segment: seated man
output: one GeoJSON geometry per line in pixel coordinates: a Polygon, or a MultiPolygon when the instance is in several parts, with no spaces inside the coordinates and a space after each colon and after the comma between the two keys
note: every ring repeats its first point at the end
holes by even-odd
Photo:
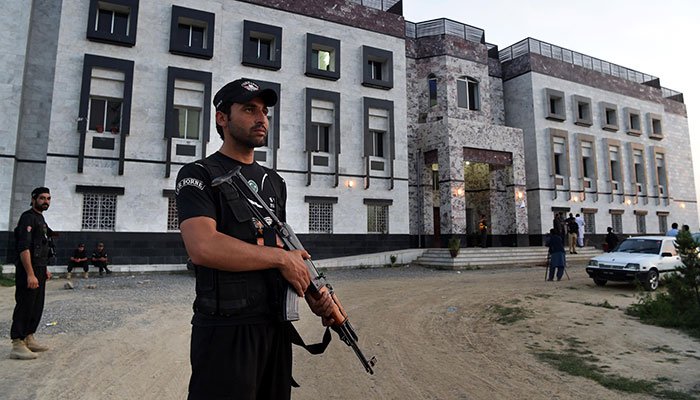
{"type": "Polygon", "coordinates": [[[84,244],[80,243],[74,251],[68,263],[66,279],[71,279],[72,273],[73,268],[82,268],[84,272],[83,277],[88,279],[88,268],[89,270],[88,259],[84,244]]]}
{"type": "Polygon", "coordinates": [[[99,276],[103,276],[103,270],[105,270],[107,274],[111,274],[112,271],[107,268],[108,260],[108,256],[105,248],[103,243],[99,242],[95,250],[92,255],[92,262],[94,266],[99,268],[99,276]]]}

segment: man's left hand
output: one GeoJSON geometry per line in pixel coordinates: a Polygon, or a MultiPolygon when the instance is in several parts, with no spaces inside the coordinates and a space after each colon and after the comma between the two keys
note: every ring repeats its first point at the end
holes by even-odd
{"type": "Polygon", "coordinates": [[[332,325],[336,322],[332,317],[334,311],[337,306],[336,306],[329,293],[325,291],[319,299],[315,299],[309,293],[305,296],[310,308],[314,313],[322,318],[322,322],[324,326],[328,326],[332,325]]]}
{"type": "Polygon", "coordinates": [[[47,280],[52,278],[52,273],[47,269],[46,273],[47,279],[47,280]]]}

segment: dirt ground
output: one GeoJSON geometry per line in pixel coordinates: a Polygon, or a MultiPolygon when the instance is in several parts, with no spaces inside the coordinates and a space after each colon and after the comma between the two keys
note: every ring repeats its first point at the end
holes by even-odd
{"type": "MultiPolygon", "coordinates": [[[[401,267],[381,270],[327,271],[360,337],[360,346],[367,356],[375,355],[378,360],[374,376],[366,373],[350,349],[335,337],[328,350],[322,356],[311,356],[296,347],[294,375],[303,387],[293,390],[293,399],[643,399],[652,397],[611,391],[588,379],[567,375],[538,360],[534,353],[543,350],[561,351],[573,345],[591,352],[608,373],[656,382],[665,388],[700,395],[700,342],[676,331],[645,325],[624,314],[623,309],[638,300],[633,286],[614,284],[596,288],[581,267],[568,269],[571,280],[544,282],[544,268],[467,271],[435,271],[401,267]],[[498,323],[497,307],[520,307],[528,313],[528,318],[509,324],[498,323]],[[615,308],[597,306],[605,301],[615,308]]],[[[155,301],[145,311],[134,313],[112,328],[82,335],[44,333],[39,337],[54,349],[34,361],[9,360],[9,338],[0,349],[0,399],[185,399],[190,369],[188,360],[191,308],[189,301],[172,302],[172,297],[164,297],[161,302],[155,301]]],[[[320,339],[322,332],[319,321],[304,308],[302,320],[295,324],[307,343],[320,339]]],[[[62,290],[65,279],[50,281],[47,291],[47,308],[81,292],[62,290]]],[[[0,319],[11,320],[14,288],[0,288],[0,319]]],[[[115,299],[113,307],[129,307],[129,299],[115,299]]]]}

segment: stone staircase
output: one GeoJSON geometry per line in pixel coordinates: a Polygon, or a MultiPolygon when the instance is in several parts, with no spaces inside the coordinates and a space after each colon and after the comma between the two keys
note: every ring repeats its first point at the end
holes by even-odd
{"type": "MultiPolygon", "coordinates": [[[[426,249],[422,255],[414,260],[411,264],[429,268],[458,270],[463,269],[479,269],[513,267],[521,267],[544,266],[547,259],[548,248],[543,246],[534,247],[502,247],[480,248],[461,248],[457,257],[452,258],[447,248],[438,248],[426,249]]],[[[566,254],[567,265],[586,265],[589,259],[603,252],[593,247],[577,248],[578,254],[566,254]]]]}

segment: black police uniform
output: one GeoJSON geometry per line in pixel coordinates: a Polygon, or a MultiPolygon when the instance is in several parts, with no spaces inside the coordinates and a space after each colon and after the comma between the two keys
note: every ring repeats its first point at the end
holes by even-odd
{"type": "Polygon", "coordinates": [[[88,263],[86,250],[83,247],[83,250],[77,249],[73,250],[72,258],[79,259],[84,259],[86,260],[77,262],[72,260],[68,261],[67,271],[71,273],[74,268],[82,268],[84,272],[88,272],[89,268],[89,264],[88,263]]]}
{"type": "MultiPolygon", "coordinates": [[[[194,312],[190,354],[192,374],[189,386],[189,399],[233,398],[244,399],[290,399],[292,378],[291,323],[281,321],[281,302],[288,284],[276,268],[259,271],[231,272],[196,265],[196,298],[193,306],[194,312]]],[[[218,152],[202,160],[186,165],[179,172],[175,189],[180,223],[191,217],[205,216],[216,220],[216,230],[254,245],[257,238],[254,219],[244,202],[256,203],[220,186],[215,188],[211,186],[211,180],[240,165],[242,174],[253,188],[281,220],[285,220],[286,187],[283,180],[277,173],[254,162],[248,166],[218,152]]]]}
{"type": "Polygon", "coordinates": [[[11,339],[24,339],[27,335],[34,334],[38,327],[43,311],[45,295],[45,284],[47,277],[47,267],[49,260],[49,239],[51,232],[42,215],[31,208],[23,213],[14,232],[18,254],[18,258],[15,264],[16,270],[15,298],[16,304],[13,314],[13,319],[11,327],[11,339]],[[27,287],[28,277],[19,254],[25,250],[29,250],[34,273],[40,285],[35,290],[27,287]]]}
{"type": "Polygon", "coordinates": [[[103,275],[103,270],[105,270],[109,275],[111,272],[106,265],[109,264],[105,261],[100,261],[96,259],[101,258],[108,258],[107,252],[105,248],[102,248],[102,250],[94,249],[96,250],[92,253],[93,265],[99,269],[99,275],[103,275]]]}

